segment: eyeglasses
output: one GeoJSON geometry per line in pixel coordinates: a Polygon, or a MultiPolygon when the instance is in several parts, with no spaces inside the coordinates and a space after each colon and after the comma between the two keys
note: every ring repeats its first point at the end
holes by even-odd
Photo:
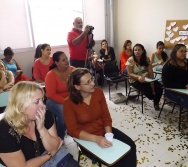
{"type": "Polygon", "coordinates": [[[40,150],[39,149],[40,145],[38,141],[36,140],[34,144],[35,153],[35,157],[41,156],[40,155],[40,150]]]}
{"type": "Polygon", "coordinates": [[[87,83],[83,84],[79,84],[82,85],[88,85],[95,81],[95,78],[94,77],[90,77],[92,78],[88,80],[87,83]]]}

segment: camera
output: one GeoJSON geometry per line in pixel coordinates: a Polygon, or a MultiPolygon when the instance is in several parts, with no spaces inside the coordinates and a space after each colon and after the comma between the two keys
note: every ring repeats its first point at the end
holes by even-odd
{"type": "Polygon", "coordinates": [[[88,34],[92,34],[92,32],[94,29],[94,27],[93,26],[89,26],[90,30],[89,30],[88,34]]]}

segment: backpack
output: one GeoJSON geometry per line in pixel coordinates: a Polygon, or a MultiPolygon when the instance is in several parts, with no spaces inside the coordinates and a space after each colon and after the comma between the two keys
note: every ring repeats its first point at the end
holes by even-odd
{"type": "Polygon", "coordinates": [[[106,62],[104,66],[104,73],[105,77],[110,78],[112,80],[114,80],[122,78],[122,73],[121,75],[120,71],[118,67],[114,62],[110,61],[108,62],[106,62]]]}

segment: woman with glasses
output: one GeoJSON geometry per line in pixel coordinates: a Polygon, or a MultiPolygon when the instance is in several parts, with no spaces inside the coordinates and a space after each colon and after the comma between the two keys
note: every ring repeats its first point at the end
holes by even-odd
{"type": "MultiPolygon", "coordinates": [[[[187,89],[188,89],[188,59],[186,58],[187,50],[186,46],[183,44],[176,44],[172,50],[170,54],[170,58],[165,64],[162,70],[162,81],[165,88],[187,89]]],[[[166,96],[170,99],[178,103],[180,102],[181,105],[187,109],[188,109],[188,96],[174,92],[165,89],[165,96],[166,96]]]]}
{"type": "Polygon", "coordinates": [[[51,166],[57,166],[57,160],[62,159],[69,154],[65,148],[60,146],[64,143],[58,136],[56,131],[56,127],[54,123],[54,120],[49,112],[47,112],[43,103],[43,98],[44,94],[43,90],[39,85],[34,82],[26,81],[22,81],[13,86],[11,90],[8,103],[5,112],[5,116],[0,122],[0,164],[10,167],[21,167],[25,166],[40,167],[38,166],[45,167],[50,166],[49,162],[52,163],[51,166]],[[56,162],[56,165],[52,164],[56,162]]]}
{"type": "Polygon", "coordinates": [[[69,63],[68,59],[64,52],[60,51],[58,51],[54,53],[52,59],[53,59],[53,63],[51,67],[50,66],[50,70],[47,74],[45,80],[46,95],[47,99],[46,103],[47,109],[49,109],[52,114],[56,119],[57,117],[57,131],[60,138],[61,136],[61,139],[64,139],[66,127],[65,122],[63,116],[63,105],[64,99],[68,96],[67,83],[67,79],[70,74],[74,68],[75,67],[70,66],[69,63]]]}
{"type": "MultiPolygon", "coordinates": [[[[131,147],[131,151],[124,157],[120,161],[115,164],[116,167],[120,167],[128,165],[130,167],[135,167],[137,159],[136,156],[136,146],[132,139],[122,132],[112,126],[112,121],[107,105],[103,92],[99,87],[95,87],[94,79],[90,73],[88,69],[82,68],[76,68],[71,74],[68,79],[68,84],[67,82],[69,93],[69,97],[65,100],[64,105],[64,114],[65,120],[67,127],[68,133],[73,137],[94,142],[104,149],[112,146],[112,143],[107,140],[104,136],[106,132],[112,132],[115,138],[127,144],[131,147]]],[[[86,150],[82,148],[82,152],[89,157],[92,158],[92,157],[86,150]]]]}

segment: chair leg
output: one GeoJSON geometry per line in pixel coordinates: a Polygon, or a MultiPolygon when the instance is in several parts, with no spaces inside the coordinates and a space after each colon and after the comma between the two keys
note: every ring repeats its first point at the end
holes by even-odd
{"type": "Polygon", "coordinates": [[[129,87],[129,90],[126,101],[126,106],[128,102],[128,101],[131,91],[131,87],[129,87]]]}
{"type": "Polygon", "coordinates": [[[160,112],[158,116],[159,119],[160,116],[162,111],[166,101],[166,100],[165,98],[162,106],[160,110],[160,112]]]}
{"type": "Polygon", "coordinates": [[[81,150],[78,145],[79,152],[78,155],[78,165],[80,162],[80,158],[82,154],[81,150]]]}
{"type": "Polygon", "coordinates": [[[108,80],[109,90],[109,100],[111,100],[110,90],[110,86],[111,82],[109,81],[108,80]]]}
{"type": "Polygon", "coordinates": [[[143,104],[144,106],[143,102],[143,97],[144,99],[142,91],[141,93],[142,105],[142,115],[143,113],[144,107],[143,104]]]}
{"type": "Polygon", "coordinates": [[[178,129],[180,132],[181,126],[181,116],[183,108],[183,107],[180,106],[179,117],[178,129]]]}
{"type": "Polygon", "coordinates": [[[175,108],[176,104],[175,102],[173,106],[172,112],[172,114],[175,108]]]}
{"type": "Polygon", "coordinates": [[[127,97],[127,78],[125,81],[125,85],[126,95],[127,97]]]}

